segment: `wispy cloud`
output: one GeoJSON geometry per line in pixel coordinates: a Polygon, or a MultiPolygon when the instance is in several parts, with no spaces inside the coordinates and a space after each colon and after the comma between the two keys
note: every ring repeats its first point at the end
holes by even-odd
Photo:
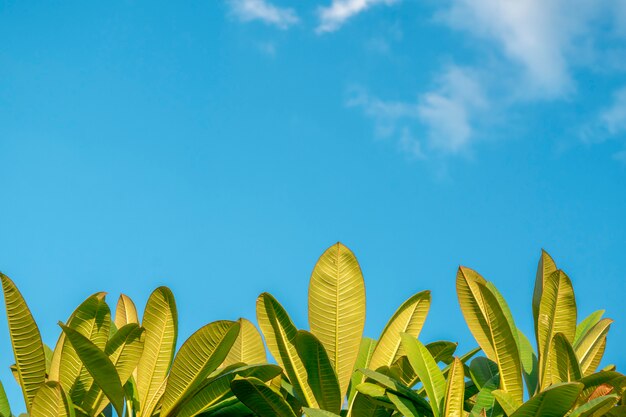
{"type": "Polygon", "coordinates": [[[623,87],[614,93],[614,99],[612,105],[601,113],[600,119],[609,134],[616,135],[626,133],[626,87],[623,87]]]}
{"type": "Polygon", "coordinates": [[[469,149],[475,136],[473,122],[490,105],[479,82],[470,70],[452,65],[440,76],[434,89],[418,95],[414,102],[394,101],[385,101],[360,91],[347,102],[348,107],[361,107],[365,114],[374,120],[377,135],[381,137],[396,137],[400,148],[415,156],[424,157],[431,153],[447,155],[461,153],[469,149]]]}
{"type": "Polygon", "coordinates": [[[231,13],[242,22],[257,21],[261,21],[267,24],[275,26],[281,29],[286,29],[299,22],[299,18],[295,10],[291,8],[281,8],[265,0],[229,0],[229,4],[231,8],[231,13]]]}
{"type": "Polygon", "coordinates": [[[322,7],[318,9],[318,14],[320,22],[316,30],[319,33],[330,32],[335,31],[341,27],[346,21],[354,16],[363,12],[373,6],[381,4],[386,5],[391,5],[396,3],[400,0],[332,0],[332,3],[326,7],[322,7]]]}
{"type": "Polygon", "coordinates": [[[574,88],[571,71],[570,58],[586,43],[585,38],[589,36],[589,22],[599,11],[596,3],[577,0],[454,0],[450,8],[440,14],[441,19],[455,29],[463,30],[498,47],[503,56],[521,69],[524,92],[532,97],[545,98],[558,98],[572,92],[574,88]]]}

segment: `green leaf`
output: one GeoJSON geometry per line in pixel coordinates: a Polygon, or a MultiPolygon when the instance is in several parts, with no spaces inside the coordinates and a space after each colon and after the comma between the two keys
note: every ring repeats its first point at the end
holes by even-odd
{"type": "Polygon", "coordinates": [[[164,417],[172,416],[177,406],[205,380],[210,373],[216,369],[223,362],[236,339],[240,329],[240,323],[229,321],[217,321],[204,326],[192,335],[181,347],[173,363],[164,393],[160,415],[164,417]]]}
{"type": "Polygon", "coordinates": [[[493,351],[495,356],[492,358],[498,365],[500,377],[500,388],[512,395],[515,400],[521,403],[523,399],[522,367],[518,348],[517,339],[513,333],[515,326],[508,321],[506,316],[503,311],[500,303],[487,286],[478,283],[479,291],[484,303],[486,320],[488,324],[489,333],[487,335],[492,342],[493,351]]]}
{"type": "Polygon", "coordinates": [[[594,372],[599,364],[604,352],[607,335],[613,320],[606,318],[601,320],[582,336],[575,348],[576,355],[579,359],[583,375],[588,375],[594,372]]]}
{"type": "Polygon", "coordinates": [[[399,413],[406,417],[422,417],[424,414],[420,413],[411,400],[401,396],[396,395],[391,392],[387,392],[386,394],[389,399],[395,406],[399,413]]]}
{"type": "Polygon", "coordinates": [[[464,372],[464,367],[462,362],[456,357],[453,362],[449,373],[443,407],[442,415],[446,417],[464,417],[464,395],[465,391],[464,372]]]}
{"type": "MultiPolygon", "coordinates": [[[[121,383],[123,385],[130,379],[139,361],[143,351],[145,330],[134,323],[130,323],[120,328],[107,343],[104,352],[109,358],[114,365],[121,383]]],[[[90,410],[95,410],[96,415],[100,414],[104,409],[108,403],[103,396],[103,393],[98,384],[93,383],[85,397],[82,404],[83,408],[90,410]]]]}
{"type": "Polygon", "coordinates": [[[318,339],[312,334],[303,330],[299,330],[296,339],[296,345],[297,351],[306,369],[308,377],[307,381],[313,392],[320,408],[335,413],[339,413],[342,405],[342,398],[338,379],[332,364],[324,347],[318,339]]]}
{"type": "Polygon", "coordinates": [[[68,397],[63,391],[61,386],[56,380],[44,383],[37,392],[34,398],[30,412],[30,417],[70,417],[74,414],[71,409],[71,404],[68,403],[68,397]]]}
{"type": "Polygon", "coordinates": [[[578,360],[572,346],[565,336],[561,333],[557,333],[554,337],[550,351],[550,361],[547,370],[550,376],[551,384],[562,382],[568,382],[577,381],[582,378],[582,374],[578,360]]]}
{"type": "MultiPolygon", "coordinates": [[[[50,368],[49,380],[59,380],[65,392],[69,394],[75,404],[81,404],[89,388],[94,380],[80,359],[72,344],[67,341],[65,332],[62,332],[57,342],[53,355],[50,368]]],[[[110,310],[105,300],[106,293],[100,292],[87,298],[72,314],[68,320],[67,326],[77,331],[93,343],[103,351],[109,338],[111,319],[110,321],[110,310]]]]}
{"type": "Polygon", "coordinates": [[[134,323],[139,325],[139,320],[137,310],[135,305],[131,298],[123,294],[121,294],[118,300],[116,308],[114,322],[117,329],[121,329],[123,326],[134,323]]]}
{"type": "Polygon", "coordinates": [[[192,417],[216,405],[221,401],[225,400],[228,396],[232,396],[230,385],[236,376],[247,377],[253,377],[263,381],[268,381],[280,375],[282,370],[279,366],[267,364],[256,365],[236,366],[229,367],[219,374],[206,380],[190,398],[186,399],[177,412],[176,417],[192,417]]]}
{"type": "Polygon", "coordinates": [[[173,359],[176,345],[178,322],[177,311],[173,293],[166,287],[158,287],[149,298],[144,313],[142,325],[145,329],[144,351],[137,366],[137,387],[141,409],[141,415],[146,417],[151,415],[165,388],[166,382],[166,377],[173,359]]]}
{"type": "Polygon", "coordinates": [[[340,417],[340,416],[334,413],[325,410],[315,409],[304,407],[303,406],[303,410],[308,417],[340,417]]]}
{"type": "Polygon", "coordinates": [[[281,395],[274,391],[263,382],[255,378],[234,379],[231,384],[231,388],[239,400],[260,417],[297,417],[291,408],[281,395]]]}
{"type": "Polygon", "coordinates": [[[545,389],[551,382],[547,369],[550,357],[549,353],[553,338],[556,333],[562,333],[569,342],[573,341],[575,335],[577,311],[573,288],[570,280],[565,273],[559,270],[547,277],[545,281],[539,310],[538,327],[537,331],[538,337],[537,342],[539,357],[539,377],[541,390],[545,389]]]}
{"type": "Polygon", "coordinates": [[[553,385],[537,395],[533,397],[521,406],[511,417],[564,417],[568,412],[576,400],[583,388],[583,384],[576,382],[564,383],[553,385]]]}
{"type": "Polygon", "coordinates": [[[574,409],[568,417],[585,417],[602,416],[612,408],[614,407],[617,402],[619,398],[617,395],[607,395],[605,396],[597,397],[582,405],[574,409]]]}
{"type": "Polygon", "coordinates": [[[470,370],[470,376],[473,381],[478,388],[482,389],[485,385],[488,382],[498,375],[498,365],[493,361],[485,357],[478,357],[471,361],[469,368],[470,370]]]}
{"type": "Polygon", "coordinates": [[[439,417],[443,399],[445,398],[446,382],[442,373],[431,354],[421,342],[410,335],[401,333],[402,343],[410,363],[419,377],[430,400],[431,406],[435,417],[439,417]]]}
{"type": "Polygon", "coordinates": [[[115,367],[107,355],[97,346],[78,331],[69,327],[59,323],[69,341],[87,370],[98,385],[102,390],[113,405],[117,412],[121,417],[123,409],[125,393],[115,367]]]}
{"type": "Polygon", "coordinates": [[[267,293],[262,293],[257,300],[257,319],[269,350],[280,366],[284,369],[300,400],[305,405],[314,408],[319,408],[313,392],[308,384],[306,370],[297,352],[296,345],[297,329],[284,309],[274,297],[267,293]]]}
{"type": "Polygon", "coordinates": [[[365,287],[361,270],[354,254],[344,244],[338,243],[325,250],[317,262],[312,273],[309,288],[309,322],[311,333],[317,337],[324,347],[337,373],[342,399],[346,394],[351,375],[358,355],[365,322],[365,312],[366,306],[365,287]]]}
{"type": "Polygon", "coordinates": [[[492,394],[504,411],[506,415],[511,415],[520,407],[521,403],[511,396],[509,393],[499,389],[492,391],[492,394]]]}
{"type": "Polygon", "coordinates": [[[471,411],[471,415],[482,415],[479,413],[484,412],[487,417],[493,417],[502,415],[501,408],[497,403],[493,394],[499,385],[500,381],[499,375],[494,375],[492,378],[484,383],[476,397],[476,401],[471,411]]]}
{"type": "Polygon", "coordinates": [[[261,335],[254,324],[245,318],[240,318],[239,321],[241,328],[238,336],[222,366],[228,366],[237,363],[258,364],[267,362],[265,347],[261,335]]]}
{"type": "Polygon", "coordinates": [[[600,321],[606,310],[599,310],[592,313],[577,325],[574,340],[572,344],[573,346],[577,346],[581,338],[586,335],[588,331],[600,321]]]}
{"type": "Polygon", "coordinates": [[[348,396],[348,403],[351,404],[354,396],[356,393],[356,386],[363,382],[363,374],[355,371],[358,369],[369,367],[370,360],[377,342],[371,338],[363,337],[360,345],[359,352],[351,378],[348,396]]]}
{"type": "Polygon", "coordinates": [[[416,393],[409,387],[396,380],[391,377],[380,372],[374,371],[367,369],[360,369],[359,372],[366,376],[368,381],[375,381],[389,392],[393,392],[410,400],[422,411],[431,409],[431,405],[422,397],[416,393]]]}
{"type": "Polygon", "coordinates": [[[10,336],[16,365],[17,375],[24,397],[27,409],[30,410],[31,404],[39,387],[45,382],[46,374],[46,360],[41,335],[32,315],[24,299],[14,283],[5,275],[0,273],[4,295],[10,336]]]}
{"type": "Polygon", "coordinates": [[[8,399],[2,383],[0,381],[0,416],[4,416],[9,417],[12,415],[8,399]]]}
{"type": "Polygon", "coordinates": [[[520,351],[520,359],[522,364],[524,380],[525,380],[528,392],[531,397],[537,391],[538,379],[538,359],[529,340],[521,330],[517,329],[518,335],[518,344],[520,351]]]}
{"type": "Polygon", "coordinates": [[[532,306],[534,322],[535,336],[536,340],[539,340],[538,331],[539,327],[538,322],[539,320],[540,306],[546,279],[558,269],[554,261],[546,251],[542,249],[542,253],[538,264],[532,302],[532,306]]]}
{"type": "Polygon", "coordinates": [[[487,281],[474,270],[464,267],[460,267],[458,271],[456,281],[457,293],[461,309],[466,322],[472,334],[487,357],[495,361],[496,357],[493,346],[489,324],[485,312],[484,304],[479,289],[479,285],[486,285],[487,281]]]}
{"type": "Polygon", "coordinates": [[[371,369],[376,369],[382,366],[391,366],[397,359],[405,354],[401,342],[400,333],[406,333],[416,338],[419,336],[429,311],[431,302],[431,296],[430,291],[423,291],[414,295],[404,302],[393,315],[382,332],[373,354],[370,364],[371,369]]]}

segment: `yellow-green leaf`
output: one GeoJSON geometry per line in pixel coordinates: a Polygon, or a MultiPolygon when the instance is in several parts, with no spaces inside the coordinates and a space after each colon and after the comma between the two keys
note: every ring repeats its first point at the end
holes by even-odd
{"type": "Polygon", "coordinates": [[[551,383],[568,382],[577,381],[582,378],[582,374],[578,360],[572,346],[565,336],[561,332],[554,335],[550,352],[549,364],[547,370],[551,383]]]}
{"type": "Polygon", "coordinates": [[[262,293],[257,300],[257,319],[269,350],[280,366],[284,369],[300,400],[308,407],[319,408],[313,392],[307,383],[307,372],[297,352],[296,344],[297,330],[286,311],[274,297],[267,293],[262,293]]]}
{"type": "Polygon", "coordinates": [[[592,327],[582,336],[577,345],[575,345],[575,351],[581,365],[581,370],[584,376],[591,374],[595,371],[602,357],[606,343],[606,337],[613,321],[613,320],[606,318],[601,320],[592,327]]]}
{"type": "Polygon", "coordinates": [[[217,321],[204,326],[192,335],[181,347],[173,363],[163,398],[160,417],[168,417],[174,415],[177,406],[189,395],[200,386],[210,373],[216,369],[224,360],[237,337],[240,329],[240,322],[224,321],[217,321]]]}
{"type": "Polygon", "coordinates": [[[476,272],[471,269],[464,267],[460,267],[457,274],[456,283],[458,298],[463,315],[468,326],[474,337],[485,354],[490,359],[495,360],[495,354],[490,335],[491,332],[486,317],[484,309],[483,302],[479,289],[479,285],[486,285],[486,280],[476,272]]]}
{"type": "Polygon", "coordinates": [[[431,296],[430,291],[422,291],[412,296],[401,305],[391,318],[382,332],[370,362],[370,367],[375,370],[381,366],[391,366],[404,352],[402,347],[400,333],[406,333],[416,338],[419,336],[429,311],[431,302],[431,296]]]}
{"type": "Polygon", "coordinates": [[[313,392],[320,408],[335,413],[339,413],[342,405],[342,398],[336,373],[324,347],[318,339],[312,334],[303,330],[299,330],[296,339],[296,345],[297,351],[306,369],[308,377],[307,381],[313,392]]]}
{"type": "Polygon", "coordinates": [[[365,323],[365,312],[366,306],[365,287],[361,270],[354,254],[343,244],[337,243],[326,250],[319,259],[312,273],[309,288],[309,322],[311,331],[320,341],[326,350],[331,361],[337,373],[342,397],[346,394],[348,386],[357,357],[365,323]]]}
{"type": "Polygon", "coordinates": [[[562,333],[571,344],[575,336],[577,317],[576,305],[573,288],[570,280],[565,273],[559,270],[550,275],[544,282],[544,286],[539,309],[538,324],[537,332],[538,336],[537,343],[539,356],[539,374],[540,386],[543,391],[551,382],[547,370],[550,354],[549,352],[553,338],[556,333],[562,333]]]}
{"type": "Polygon", "coordinates": [[[114,365],[106,354],[96,345],[76,330],[59,323],[82,363],[89,373],[111,402],[115,408],[118,416],[122,416],[124,400],[124,390],[114,365]]]}
{"type": "Polygon", "coordinates": [[[553,385],[548,388],[544,391],[535,396],[518,408],[516,412],[511,415],[511,417],[564,417],[568,412],[576,400],[583,388],[583,384],[576,382],[564,383],[553,385]]]}
{"type": "Polygon", "coordinates": [[[404,349],[411,365],[420,379],[429,398],[434,416],[437,417],[441,416],[442,402],[444,400],[446,388],[446,382],[442,373],[434,359],[428,350],[419,340],[408,334],[402,333],[401,336],[404,349]]]}
{"type": "Polygon", "coordinates": [[[348,404],[352,403],[353,398],[356,393],[356,386],[363,382],[363,374],[355,371],[359,369],[368,367],[376,344],[376,341],[370,338],[363,337],[360,345],[359,352],[351,378],[350,383],[350,387],[348,397],[348,404]]]}
{"type": "Polygon", "coordinates": [[[233,395],[229,386],[236,376],[247,377],[254,377],[262,381],[268,381],[280,375],[283,369],[275,365],[265,364],[262,365],[248,365],[239,367],[235,365],[225,369],[218,375],[207,379],[198,390],[179,407],[176,417],[193,417],[213,406],[227,397],[233,395]]]}
{"type": "Polygon", "coordinates": [[[222,366],[228,366],[236,363],[257,364],[264,363],[267,361],[265,349],[262,338],[255,325],[246,319],[240,317],[239,321],[241,328],[238,336],[222,366]]]}
{"type": "Polygon", "coordinates": [[[253,411],[258,417],[297,417],[289,405],[280,394],[274,391],[263,382],[255,378],[243,378],[233,380],[231,386],[232,390],[240,401],[253,411]]]}
{"type": "Polygon", "coordinates": [[[23,297],[13,282],[5,275],[0,273],[4,295],[10,336],[16,365],[17,374],[27,408],[29,410],[36,393],[40,386],[45,382],[46,374],[46,360],[41,335],[34,319],[23,297]]]}
{"type": "Polygon", "coordinates": [[[462,362],[458,358],[454,358],[448,377],[446,392],[443,404],[443,417],[463,417],[464,413],[464,407],[463,409],[465,388],[464,373],[464,367],[462,362]]]}
{"type": "Polygon", "coordinates": [[[9,417],[12,415],[8,399],[2,383],[0,381],[0,416],[9,417]]]}
{"type": "Polygon", "coordinates": [[[540,305],[544,287],[546,279],[557,270],[557,266],[551,256],[544,250],[542,250],[541,256],[538,264],[532,302],[532,306],[534,322],[535,334],[536,339],[538,340],[538,324],[540,305]]]}
{"type": "Polygon", "coordinates": [[[123,294],[121,294],[118,300],[115,313],[115,317],[114,322],[117,329],[119,329],[128,324],[134,323],[138,324],[139,320],[136,307],[134,303],[131,298],[123,294]]]}
{"type": "MultiPolygon", "coordinates": [[[[52,357],[49,380],[58,380],[66,393],[70,396],[75,404],[81,404],[89,388],[93,382],[93,378],[84,366],[72,344],[66,340],[67,335],[64,331],[59,338],[52,357]]],[[[93,343],[103,351],[109,338],[110,324],[110,310],[105,300],[106,293],[100,292],[87,298],[72,314],[68,320],[67,326],[77,331],[93,343]]]]}
{"type": "Polygon", "coordinates": [[[49,381],[42,385],[34,398],[30,412],[30,417],[69,417],[73,415],[70,410],[71,404],[68,403],[67,397],[59,383],[55,381],[49,381]]]}
{"type": "Polygon", "coordinates": [[[492,390],[492,394],[500,405],[504,411],[507,416],[512,415],[520,406],[522,404],[512,397],[508,392],[498,389],[493,391],[492,390]]]}
{"type": "Polygon", "coordinates": [[[493,359],[498,365],[500,377],[500,388],[512,395],[515,400],[521,403],[523,399],[522,367],[516,338],[512,331],[513,326],[508,321],[498,300],[487,286],[480,284],[478,286],[484,304],[486,320],[489,331],[487,335],[492,344],[494,355],[493,359]]]}
{"type": "Polygon", "coordinates": [[[176,345],[177,333],[177,311],[173,293],[166,287],[159,287],[149,297],[143,316],[142,325],[145,329],[145,337],[143,353],[137,367],[137,387],[142,417],[149,417],[152,413],[160,396],[165,389],[166,377],[173,359],[176,345]]]}

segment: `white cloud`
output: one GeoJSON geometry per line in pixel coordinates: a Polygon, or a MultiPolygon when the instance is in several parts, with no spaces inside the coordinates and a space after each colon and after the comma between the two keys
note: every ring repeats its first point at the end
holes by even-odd
{"type": "Polygon", "coordinates": [[[300,21],[294,9],[290,8],[282,8],[274,5],[265,0],[230,0],[231,11],[233,15],[243,22],[258,20],[277,27],[281,29],[286,29],[300,21]]]}
{"type": "Polygon", "coordinates": [[[626,87],[624,87],[615,92],[613,104],[601,113],[600,118],[603,125],[609,134],[613,135],[617,135],[622,133],[626,133],[626,87]]]}
{"type": "Polygon", "coordinates": [[[423,157],[427,153],[426,149],[439,154],[458,154],[467,150],[475,137],[473,122],[489,105],[482,88],[471,71],[452,65],[439,79],[436,88],[419,96],[415,102],[385,101],[361,92],[348,101],[347,105],[353,107],[361,107],[366,115],[374,120],[377,135],[383,137],[397,137],[400,148],[416,157],[423,157]]]}
{"type": "Polygon", "coordinates": [[[320,21],[319,25],[316,30],[319,33],[336,31],[338,29],[350,18],[368,9],[373,6],[380,4],[387,5],[391,5],[398,2],[400,0],[332,0],[332,2],[329,6],[319,8],[318,13],[320,21]]]}
{"type": "Polygon", "coordinates": [[[453,28],[467,31],[476,36],[494,43],[507,59],[517,64],[522,70],[522,89],[527,96],[545,98],[556,98],[564,96],[573,91],[575,87],[571,71],[571,61],[576,59],[577,52],[588,45],[590,35],[589,23],[602,8],[597,3],[579,0],[453,0],[450,8],[439,16],[453,28]]]}

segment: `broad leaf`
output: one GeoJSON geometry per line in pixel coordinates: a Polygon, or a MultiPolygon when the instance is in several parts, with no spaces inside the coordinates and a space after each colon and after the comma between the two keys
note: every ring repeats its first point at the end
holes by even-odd
{"type": "Polygon", "coordinates": [[[0,416],[6,417],[10,417],[12,415],[8,399],[2,383],[0,381],[0,416]]]}
{"type": "Polygon", "coordinates": [[[40,386],[45,382],[46,374],[46,360],[41,335],[32,315],[23,297],[13,282],[5,275],[0,273],[4,295],[10,336],[15,360],[17,375],[24,397],[27,409],[29,410],[36,393],[40,386]]]}
{"type": "Polygon", "coordinates": [[[605,349],[607,335],[613,320],[606,318],[601,320],[589,329],[581,338],[575,348],[576,354],[580,362],[582,374],[586,376],[594,372],[599,364],[605,349]]]}
{"type": "Polygon", "coordinates": [[[565,273],[559,270],[551,274],[545,281],[539,311],[537,334],[538,335],[537,342],[539,357],[539,364],[540,386],[543,391],[551,382],[547,369],[550,356],[549,352],[553,338],[556,333],[563,333],[564,337],[571,343],[575,335],[577,313],[574,293],[571,282],[565,273]]]}
{"type": "Polygon", "coordinates": [[[73,417],[73,410],[71,410],[71,404],[69,404],[67,395],[63,391],[61,386],[56,380],[44,383],[37,392],[32,404],[30,412],[30,417],[73,417]]]}
{"type": "Polygon", "coordinates": [[[228,366],[237,363],[255,364],[264,363],[267,361],[265,349],[261,335],[254,324],[245,318],[240,318],[239,321],[241,328],[238,336],[222,366],[228,366]]]}
{"type": "Polygon", "coordinates": [[[549,364],[547,370],[550,377],[551,384],[562,382],[568,382],[577,381],[582,378],[582,374],[578,360],[572,346],[565,336],[561,333],[558,333],[554,336],[550,352],[549,364]]]}
{"type": "Polygon", "coordinates": [[[500,303],[487,286],[479,284],[478,287],[484,303],[485,315],[489,331],[487,335],[492,342],[493,353],[495,355],[493,359],[498,365],[500,377],[500,388],[512,395],[515,400],[521,403],[523,399],[522,367],[518,348],[517,339],[513,333],[515,326],[508,321],[506,316],[503,311],[500,303]]]}
{"type": "Polygon", "coordinates": [[[402,333],[401,336],[404,349],[411,364],[422,383],[430,401],[434,416],[439,417],[441,414],[442,402],[445,396],[446,386],[446,382],[442,373],[431,354],[421,342],[412,336],[402,333]]]}
{"type": "Polygon", "coordinates": [[[269,350],[278,363],[284,370],[302,403],[313,408],[319,408],[312,390],[308,385],[306,370],[297,352],[296,345],[297,329],[284,309],[273,296],[267,293],[262,293],[257,300],[257,319],[269,350]]]}
{"type": "Polygon", "coordinates": [[[255,378],[234,379],[231,384],[231,388],[239,400],[260,417],[297,417],[291,408],[281,395],[274,391],[263,382],[255,378]]]}
{"type": "Polygon", "coordinates": [[[78,356],[92,377],[114,406],[118,415],[122,415],[124,400],[124,390],[114,365],[106,354],[97,346],[78,331],[59,323],[78,356]]]}
{"type": "Polygon", "coordinates": [[[456,281],[457,293],[461,309],[466,322],[475,339],[487,357],[495,361],[495,353],[492,344],[490,327],[486,317],[485,310],[479,288],[479,285],[486,285],[486,280],[476,272],[466,267],[460,267],[458,271],[456,281]]]}
{"type": "Polygon", "coordinates": [[[309,323],[311,331],[320,341],[325,348],[332,363],[337,373],[342,397],[347,393],[349,381],[358,355],[365,322],[366,301],[365,296],[365,287],[360,267],[353,253],[341,243],[337,243],[326,250],[319,259],[312,272],[309,289],[309,323]]]}
{"type": "Polygon", "coordinates": [[[416,338],[419,336],[429,311],[431,302],[431,296],[430,291],[422,291],[412,296],[401,305],[388,322],[382,332],[370,362],[370,367],[375,370],[381,366],[391,366],[398,358],[404,354],[401,342],[400,333],[406,333],[416,338]]]}
{"type": "Polygon", "coordinates": [[[465,391],[464,370],[463,363],[457,358],[455,358],[452,364],[448,377],[446,392],[443,404],[443,411],[442,415],[446,417],[463,417],[464,413],[464,395],[465,391]]]}
{"type": "MultiPolygon", "coordinates": [[[[53,355],[50,370],[50,380],[59,380],[65,392],[69,394],[75,404],[81,404],[89,388],[93,382],[93,378],[84,366],[72,344],[68,342],[66,333],[62,332],[58,340],[53,355]]],[[[105,300],[106,293],[100,292],[87,298],[72,314],[68,320],[67,326],[75,330],[89,340],[101,350],[104,350],[110,334],[110,310],[105,300]]]]}
{"type": "Polygon", "coordinates": [[[539,327],[538,323],[539,319],[541,301],[543,294],[545,282],[549,276],[557,270],[557,266],[551,256],[544,250],[542,250],[541,256],[538,264],[532,302],[532,306],[534,322],[535,337],[538,341],[538,331],[539,327]]]}
{"type": "Polygon", "coordinates": [[[348,396],[348,403],[350,404],[356,392],[356,386],[363,382],[363,374],[355,371],[358,369],[369,367],[370,360],[377,342],[371,338],[363,337],[360,345],[359,352],[351,378],[348,396]]]}
{"type": "Polygon", "coordinates": [[[167,287],[159,287],[151,294],[146,305],[142,322],[145,332],[144,350],[137,367],[137,387],[142,415],[146,417],[151,415],[165,387],[167,374],[173,359],[176,345],[178,320],[176,306],[173,294],[167,287]]]}
{"type": "Polygon", "coordinates": [[[257,365],[235,366],[228,368],[218,375],[208,379],[200,386],[195,394],[186,400],[179,408],[176,417],[192,417],[226,399],[229,395],[232,396],[230,385],[236,376],[247,377],[254,377],[262,381],[268,381],[280,375],[282,370],[279,366],[267,364],[261,365],[257,365]]]}
{"type": "Polygon", "coordinates": [[[570,409],[583,388],[583,384],[575,382],[552,385],[544,391],[533,397],[519,408],[511,417],[564,417],[570,409]]]}
{"type": "Polygon", "coordinates": [[[134,303],[131,298],[123,294],[121,294],[118,300],[116,308],[114,322],[117,329],[121,329],[125,325],[134,323],[139,325],[139,320],[136,307],[134,303]]]}
{"type": "Polygon", "coordinates": [[[198,388],[211,372],[215,370],[224,360],[237,337],[240,329],[240,323],[229,321],[217,321],[204,326],[192,335],[181,347],[173,363],[168,379],[167,385],[164,392],[160,417],[168,417],[174,415],[173,411],[187,396],[198,388]]]}
{"type": "Polygon", "coordinates": [[[297,351],[306,369],[308,377],[307,381],[313,392],[320,408],[335,413],[339,413],[342,405],[342,397],[339,384],[336,373],[326,351],[320,341],[312,334],[305,331],[299,330],[296,339],[296,345],[297,351]]]}

